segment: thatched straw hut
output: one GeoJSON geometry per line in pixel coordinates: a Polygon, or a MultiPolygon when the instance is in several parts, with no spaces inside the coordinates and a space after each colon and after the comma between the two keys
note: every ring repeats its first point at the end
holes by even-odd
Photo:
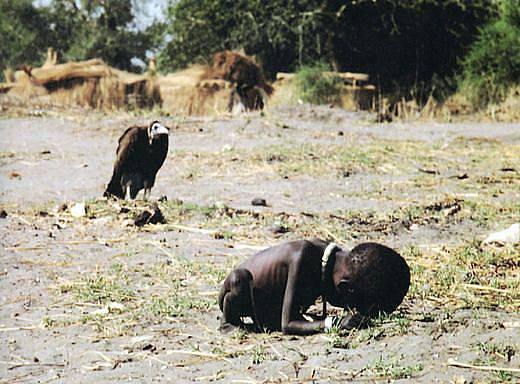
{"type": "Polygon", "coordinates": [[[213,65],[202,75],[202,79],[222,79],[238,85],[254,86],[262,88],[270,96],[274,89],[267,83],[261,66],[255,62],[252,58],[233,51],[223,51],[215,54],[213,60],[213,65]]]}
{"type": "Polygon", "coordinates": [[[70,105],[70,104],[102,109],[111,109],[131,107],[148,107],[161,102],[159,91],[152,77],[134,74],[109,67],[100,58],[81,62],[71,62],[63,64],[53,64],[54,57],[42,67],[33,69],[26,67],[22,70],[16,71],[14,75],[14,82],[7,87],[7,94],[31,101],[46,102],[54,104],[70,105]]]}
{"type": "Polygon", "coordinates": [[[209,68],[199,65],[195,65],[191,67],[159,78],[160,93],[163,101],[163,108],[176,114],[187,115],[214,115],[222,113],[227,110],[227,105],[231,92],[232,86],[230,82],[223,80],[201,80],[203,75],[209,68]]]}
{"type": "Polygon", "coordinates": [[[196,65],[181,71],[158,78],[164,109],[180,114],[189,115],[197,115],[220,114],[227,111],[231,95],[236,85],[262,88],[267,95],[272,95],[273,89],[266,81],[261,67],[251,58],[233,51],[225,51],[215,54],[213,65],[209,67],[196,65]]]}

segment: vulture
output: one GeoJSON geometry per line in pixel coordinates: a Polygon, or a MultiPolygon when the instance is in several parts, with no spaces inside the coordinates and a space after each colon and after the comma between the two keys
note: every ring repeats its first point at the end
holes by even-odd
{"type": "Polygon", "coordinates": [[[169,129],[161,124],[159,121],[154,121],[148,126],[133,126],[127,129],[119,139],[118,144],[112,177],[104,193],[105,197],[115,197],[123,199],[126,197],[135,198],[140,190],[144,189],[144,200],[149,196],[150,191],[154,184],[157,172],[164,162],[168,152],[168,137],[169,129]]]}

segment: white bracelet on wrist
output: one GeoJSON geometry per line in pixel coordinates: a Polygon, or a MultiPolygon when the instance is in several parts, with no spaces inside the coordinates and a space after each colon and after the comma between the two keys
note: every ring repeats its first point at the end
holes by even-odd
{"type": "Polygon", "coordinates": [[[324,329],[326,330],[330,330],[332,328],[334,321],[334,317],[332,316],[327,316],[324,322],[324,329]]]}

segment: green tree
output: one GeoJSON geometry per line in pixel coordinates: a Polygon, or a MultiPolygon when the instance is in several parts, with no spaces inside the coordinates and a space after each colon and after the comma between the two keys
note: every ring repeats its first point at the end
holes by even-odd
{"type": "Polygon", "coordinates": [[[47,46],[52,38],[50,29],[47,27],[49,16],[46,11],[35,8],[31,0],[0,0],[0,70],[9,67],[16,67],[22,64],[27,64],[40,63],[47,46]]]}
{"type": "Polygon", "coordinates": [[[481,30],[478,38],[472,46],[468,54],[462,61],[463,72],[460,81],[461,89],[468,94],[471,100],[476,106],[481,107],[491,102],[498,102],[506,96],[511,87],[520,85],[520,0],[502,0],[499,5],[499,16],[497,20],[491,22],[481,30]]]}
{"type": "MultiPolygon", "coordinates": [[[[66,59],[77,60],[83,60],[95,57],[99,57],[112,66],[123,69],[132,69],[131,59],[135,57],[145,60],[147,50],[154,48],[156,43],[153,36],[157,33],[155,24],[144,31],[138,30],[135,24],[135,18],[133,13],[131,0],[83,0],[79,2],[72,0],[53,0],[50,6],[50,12],[56,16],[56,36],[66,41],[62,50],[66,59]]],[[[61,44],[57,40],[56,45],[61,44]]]]}
{"type": "Polygon", "coordinates": [[[35,7],[31,0],[0,0],[0,70],[9,67],[16,67],[22,64],[38,65],[43,62],[47,48],[52,47],[56,49],[63,60],[82,60],[99,57],[109,64],[120,69],[133,70],[140,69],[132,66],[131,59],[135,57],[144,61],[149,50],[153,51],[159,46],[162,35],[162,25],[155,23],[144,30],[139,30],[136,25],[131,0],[52,0],[46,7],[35,7]]]}
{"type": "Polygon", "coordinates": [[[169,6],[167,36],[169,40],[159,58],[159,64],[164,71],[181,68],[193,62],[209,60],[215,51],[244,48],[247,54],[254,55],[261,61],[268,75],[280,71],[295,71],[298,67],[325,60],[334,69],[366,72],[386,91],[407,93],[412,89],[424,89],[426,97],[432,90],[433,80],[453,76],[458,66],[458,62],[477,35],[478,28],[486,22],[495,10],[494,1],[490,0],[406,0],[349,0],[291,0],[287,1],[275,0],[267,2],[259,0],[180,0],[169,6]]]}
{"type": "Polygon", "coordinates": [[[256,56],[262,62],[267,73],[273,73],[280,70],[294,70],[300,65],[326,57],[333,61],[332,49],[326,45],[331,41],[330,36],[335,30],[329,26],[335,24],[341,9],[340,3],[321,0],[282,1],[276,0],[267,2],[260,0],[241,1],[227,0],[182,0],[170,6],[167,17],[169,26],[166,32],[169,40],[159,57],[159,63],[164,70],[172,70],[181,68],[191,63],[208,61],[215,52],[227,49],[244,49],[248,54],[256,56]]]}

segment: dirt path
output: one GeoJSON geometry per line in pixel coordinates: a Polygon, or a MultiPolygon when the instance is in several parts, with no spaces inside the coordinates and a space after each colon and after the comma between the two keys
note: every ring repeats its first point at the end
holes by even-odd
{"type": "Polygon", "coordinates": [[[105,116],[95,114],[0,119],[0,207],[8,213],[0,222],[0,382],[300,382],[381,381],[426,382],[515,382],[520,376],[509,371],[520,368],[520,290],[519,247],[481,246],[480,241],[488,233],[520,221],[520,124],[465,123],[461,124],[416,123],[372,124],[366,115],[325,108],[301,107],[233,118],[162,118],[172,128],[169,157],[157,177],[151,200],[167,195],[169,201],[158,203],[168,221],[166,225],[128,226],[128,219],[145,206],[145,202],[113,204],[99,199],[111,172],[118,137],[127,126],[152,119],[125,115],[105,116]],[[399,311],[364,329],[345,334],[335,332],[303,338],[280,335],[219,334],[216,295],[221,281],[234,265],[258,249],[289,239],[314,236],[333,239],[347,247],[366,240],[380,241],[398,249],[408,259],[413,271],[413,287],[399,311]],[[449,366],[449,359],[478,366],[503,367],[503,372],[449,366]],[[87,203],[87,217],[73,218],[69,208],[77,202],[87,203]],[[250,203],[255,196],[267,199],[269,207],[253,207],[250,203]]]}

